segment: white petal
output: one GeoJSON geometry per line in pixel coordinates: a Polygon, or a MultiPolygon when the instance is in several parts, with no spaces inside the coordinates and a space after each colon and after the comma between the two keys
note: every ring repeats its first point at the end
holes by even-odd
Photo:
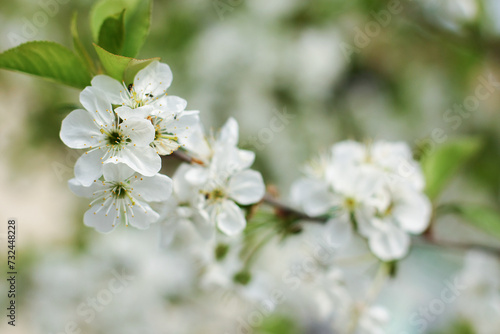
{"type": "Polygon", "coordinates": [[[208,169],[204,167],[196,165],[195,166],[191,166],[191,168],[187,171],[186,172],[185,177],[186,179],[191,185],[196,186],[200,186],[207,182],[208,178],[208,169]]]}
{"type": "Polygon", "coordinates": [[[153,113],[154,109],[154,107],[150,105],[146,105],[138,108],[133,109],[127,106],[122,106],[115,109],[116,113],[124,120],[139,118],[139,119],[143,119],[153,113]]]}
{"type": "Polygon", "coordinates": [[[341,247],[347,244],[351,240],[352,234],[352,225],[350,221],[349,214],[346,212],[337,217],[328,220],[325,226],[327,230],[327,237],[330,244],[335,247],[341,247]]]}
{"type": "Polygon", "coordinates": [[[73,178],[68,181],[68,185],[71,191],[76,195],[81,197],[92,198],[95,192],[104,188],[102,182],[98,181],[94,182],[89,186],[83,186],[77,179],[73,178]]]}
{"type": "Polygon", "coordinates": [[[218,212],[216,216],[216,223],[218,228],[224,233],[229,236],[233,236],[238,234],[242,232],[246,225],[246,221],[242,211],[233,201],[228,200],[224,200],[220,206],[218,212]]]}
{"type": "Polygon", "coordinates": [[[170,67],[166,64],[155,61],[146,67],[138,72],[135,77],[134,82],[134,89],[141,97],[145,94],[151,94],[156,97],[164,95],[167,89],[170,85],[172,81],[173,77],[170,67]]]}
{"type": "Polygon", "coordinates": [[[369,237],[369,246],[373,253],[382,260],[389,261],[403,258],[408,252],[410,244],[410,238],[405,232],[387,222],[381,222],[387,224],[385,228],[376,231],[369,237]]]}
{"type": "Polygon", "coordinates": [[[110,103],[114,104],[121,105],[124,99],[123,98],[127,93],[123,85],[118,81],[106,75],[97,75],[92,79],[91,83],[92,87],[101,93],[105,95],[110,103]]]}
{"type": "Polygon", "coordinates": [[[152,147],[134,147],[129,145],[124,149],[123,149],[114,157],[107,160],[106,163],[123,163],[127,165],[135,171],[143,175],[148,176],[152,176],[156,174],[161,168],[161,159],[156,152],[152,147]]]}
{"type": "Polygon", "coordinates": [[[370,236],[376,229],[373,225],[373,220],[375,217],[376,211],[373,207],[362,204],[355,208],[354,212],[354,216],[356,220],[358,231],[360,234],[366,237],[370,236]]]}
{"type": "Polygon", "coordinates": [[[214,227],[211,223],[207,212],[203,210],[196,210],[191,218],[196,230],[201,237],[205,240],[210,240],[214,237],[215,231],[214,227]]]}
{"type": "Polygon", "coordinates": [[[239,134],[239,129],[237,121],[234,118],[230,117],[224,125],[220,130],[217,140],[218,143],[222,143],[225,145],[233,146],[237,146],[239,134]]]}
{"type": "Polygon", "coordinates": [[[337,162],[349,164],[356,164],[360,163],[365,159],[366,151],[365,146],[355,141],[350,140],[346,140],[338,143],[333,146],[331,150],[333,159],[337,164],[337,162]]]}
{"type": "Polygon", "coordinates": [[[160,236],[161,244],[164,248],[165,247],[170,245],[173,239],[178,228],[179,223],[179,219],[177,216],[173,216],[164,220],[160,227],[160,236]]]}
{"type": "Polygon", "coordinates": [[[302,206],[303,210],[310,216],[318,216],[324,214],[333,207],[334,198],[333,197],[328,190],[328,186],[322,181],[304,178],[297,181],[292,185],[291,191],[292,201],[297,204],[302,206]]]}
{"type": "Polygon", "coordinates": [[[240,168],[243,169],[249,168],[253,163],[255,159],[255,153],[251,151],[239,149],[238,151],[239,155],[240,168]]]}
{"type": "Polygon", "coordinates": [[[425,195],[410,188],[404,190],[404,199],[396,203],[392,211],[394,218],[401,228],[406,231],[411,233],[418,234],[422,233],[428,226],[430,222],[432,207],[430,201],[425,195]]]}
{"type": "Polygon", "coordinates": [[[92,118],[88,111],[79,109],[73,111],[68,115],[65,118],[62,123],[60,134],[60,138],[68,147],[76,149],[89,148],[98,144],[99,140],[102,136],[96,124],[94,123],[92,118]]]}
{"type": "Polygon", "coordinates": [[[115,119],[115,115],[113,111],[111,103],[107,100],[106,95],[97,91],[92,87],[88,86],[80,94],[80,101],[87,111],[89,111],[93,118],[99,125],[103,126],[107,124],[111,124],[115,119]]]}
{"type": "Polygon", "coordinates": [[[180,97],[167,95],[162,97],[155,102],[155,106],[161,110],[164,111],[172,112],[177,113],[182,111],[186,108],[187,104],[187,101],[181,98],[180,97]]]}
{"type": "Polygon", "coordinates": [[[176,198],[182,203],[189,202],[194,195],[193,189],[193,185],[186,179],[186,174],[191,170],[192,166],[186,163],[182,163],[177,169],[172,177],[173,189],[176,198]]]}
{"type": "Polygon", "coordinates": [[[125,181],[131,177],[135,172],[132,168],[122,163],[115,163],[117,164],[109,163],[105,163],[103,166],[103,175],[105,180],[108,181],[121,182],[125,181]]]}
{"type": "Polygon", "coordinates": [[[103,207],[98,203],[87,210],[84,215],[84,225],[95,228],[99,232],[104,233],[108,233],[112,231],[115,227],[113,224],[115,218],[113,209],[110,211],[113,211],[106,215],[107,207],[103,207]]]}
{"type": "Polygon", "coordinates": [[[129,137],[132,142],[128,146],[134,145],[135,143],[137,147],[142,146],[142,147],[149,146],[153,142],[155,135],[155,130],[152,124],[149,120],[145,119],[127,119],[120,124],[119,127],[123,132],[123,134],[129,137]]]}
{"type": "Polygon", "coordinates": [[[76,162],[74,170],[75,178],[84,186],[90,186],[95,180],[99,179],[102,174],[102,158],[104,154],[104,149],[95,149],[84,153],[76,162]]]}
{"type": "Polygon", "coordinates": [[[149,228],[150,224],[157,222],[159,218],[159,214],[152,209],[147,203],[143,202],[137,202],[132,208],[133,212],[133,216],[131,215],[128,216],[129,223],[130,225],[139,229],[145,229],[149,228]]]}
{"type": "Polygon", "coordinates": [[[154,201],[158,202],[167,200],[171,196],[172,192],[172,180],[168,176],[160,174],[155,175],[151,177],[142,176],[132,179],[131,184],[133,188],[132,195],[135,197],[140,194],[140,198],[146,201],[154,201]]]}
{"type": "Polygon", "coordinates": [[[229,181],[228,190],[228,194],[232,199],[241,204],[244,205],[255,203],[261,200],[265,193],[265,187],[264,182],[260,173],[256,171],[252,170],[246,170],[232,176],[229,181]]]}

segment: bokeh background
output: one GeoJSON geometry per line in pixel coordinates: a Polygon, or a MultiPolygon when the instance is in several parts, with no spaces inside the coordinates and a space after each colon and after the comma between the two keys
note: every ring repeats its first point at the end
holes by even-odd
{"type": "MultiPolygon", "coordinates": [[[[391,1],[339,0],[200,0],[155,1],[151,31],[138,58],[160,57],[171,66],[175,78],[169,92],[187,99],[189,109],[199,110],[206,127],[219,128],[230,115],[240,123],[242,146],[257,151],[255,166],[286,200],[291,182],[300,176],[303,163],[339,140],[405,140],[414,148],[424,143],[437,127],[449,138],[468,136],[480,138],[483,148],[450,184],[440,201],[481,203],[499,209],[500,95],[499,87],[456,127],[445,118],[446,111],[473,95],[483,79],[500,78],[500,3],[495,0],[398,0],[397,14],[388,12],[391,1]],[[278,130],[272,130],[276,117],[283,123],[278,130]],[[381,10],[391,14],[382,17],[381,10]]],[[[18,326],[14,329],[0,322],[1,333],[62,333],[68,321],[77,321],[85,333],[236,333],[235,321],[254,307],[241,297],[230,307],[225,294],[207,293],[195,288],[196,265],[183,250],[166,252],[156,246],[157,228],[144,232],[120,230],[106,237],[84,227],[81,220],[87,204],[71,194],[66,185],[79,153],[66,148],[58,138],[61,120],[78,105],[78,91],[25,75],[1,70],[0,75],[0,199],[2,251],[6,253],[6,221],[10,216],[18,219],[18,326]],[[76,312],[78,305],[95,295],[110,281],[112,268],[132,271],[136,279],[88,324],[76,312]]],[[[463,263],[464,251],[417,246],[401,266],[397,281],[379,297],[393,313],[386,333],[421,333],[409,320],[411,313],[438,297],[447,280],[459,271],[463,263]]],[[[52,40],[71,47],[69,27],[72,13],[78,10],[80,34],[90,47],[90,33],[87,23],[92,0],[60,1],[46,21],[40,21],[40,12],[47,12],[46,0],[0,1],[0,48],[1,52],[29,40],[52,40]]],[[[315,314],[297,291],[257,333],[331,333],[314,320],[315,314]]],[[[500,246],[497,241],[452,216],[444,216],[437,227],[442,238],[500,246]]],[[[428,333],[476,333],[462,322],[457,301],[425,328],[428,333]]],[[[265,259],[272,264],[284,261],[295,246],[292,242],[276,245],[265,259]]],[[[6,296],[1,289],[0,305],[5,305],[6,296]]]]}

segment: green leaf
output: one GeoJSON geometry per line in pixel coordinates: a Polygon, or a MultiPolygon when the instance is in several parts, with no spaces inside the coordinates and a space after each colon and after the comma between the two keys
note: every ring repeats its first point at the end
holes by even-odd
{"type": "Polygon", "coordinates": [[[288,316],[275,313],[270,315],[263,320],[262,324],[255,329],[255,334],[297,334],[305,332],[299,326],[296,321],[288,316]]]}
{"type": "Polygon", "coordinates": [[[143,45],[149,33],[151,21],[152,7],[152,0],[146,0],[139,3],[135,10],[131,14],[126,21],[126,36],[122,53],[122,55],[130,57],[135,57],[138,53],[143,45]]]}
{"type": "Polygon", "coordinates": [[[95,73],[96,71],[95,66],[92,59],[81,41],[79,37],[77,25],[77,12],[75,11],[72,18],[71,25],[71,30],[73,41],[73,47],[76,53],[87,66],[90,72],[95,73]]]}
{"type": "Polygon", "coordinates": [[[476,138],[461,138],[463,139],[450,140],[422,158],[422,166],[426,181],[426,192],[432,201],[436,199],[453,176],[459,169],[462,166],[478,152],[481,147],[481,141],[476,138]]]}
{"type": "Polygon", "coordinates": [[[111,53],[120,54],[123,47],[124,41],[125,26],[124,25],[124,17],[125,9],[120,12],[108,17],[101,26],[98,39],[98,45],[111,53]]]}
{"type": "Polygon", "coordinates": [[[488,234],[499,239],[500,239],[500,213],[496,210],[491,208],[468,204],[469,205],[454,205],[452,208],[452,212],[460,216],[466,222],[488,234]]]}
{"type": "Polygon", "coordinates": [[[124,80],[127,83],[131,83],[136,73],[141,69],[145,67],[155,60],[160,60],[160,58],[140,59],[136,59],[128,57],[113,54],[105,50],[101,47],[95,44],[94,46],[103,67],[106,72],[106,74],[120,81],[124,80]]]}
{"type": "Polygon", "coordinates": [[[127,16],[137,4],[139,0],[102,0],[97,2],[92,8],[90,14],[90,25],[92,36],[95,42],[99,41],[99,36],[101,27],[106,19],[125,9],[127,10],[127,16]]]}
{"type": "Polygon", "coordinates": [[[152,9],[152,0],[101,0],[95,4],[90,13],[90,22],[91,30],[94,41],[98,42],[101,29],[104,23],[109,17],[114,15],[119,11],[126,10],[124,17],[125,35],[121,55],[131,57],[135,57],[144,43],[149,32],[152,9]]]}
{"type": "Polygon", "coordinates": [[[0,54],[0,68],[22,72],[42,77],[46,79],[78,88],[83,88],[90,84],[91,76],[88,69],[81,59],[70,50],[63,46],[54,42],[40,41],[23,43],[19,46],[8,50],[0,54]]]}

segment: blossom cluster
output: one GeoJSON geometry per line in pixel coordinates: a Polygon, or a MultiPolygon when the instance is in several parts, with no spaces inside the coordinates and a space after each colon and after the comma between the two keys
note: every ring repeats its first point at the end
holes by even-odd
{"type": "Polygon", "coordinates": [[[410,243],[409,234],[420,234],[428,227],[431,214],[431,203],[422,191],[425,184],[422,172],[418,164],[413,158],[410,148],[404,143],[398,142],[394,143],[382,141],[366,144],[350,141],[344,141],[335,145],[325,154],[305,168],[305,177],[297,181],[292,187],[292,200],[310,216],[324,216],[327,220],[324,228],[331,242],[335,244],[346,244],[354,230],[367,239],[371,251],[382,260],[387,261],[399,259],[408,254],[410,243]]]}
{"type": "MultiPolygon", "coordinates": [[[[265,189],[262,174],[250,168],[255,158],[254,152],[238,148],[239,128],[236,120],[230,118],[218,132],[206,134],[200,121],[199,112],[186,110],[187,102],[180,97],[167,95],[166,91],[172,82],[172,73],[168,65],[154,61],[136,74],[133,83],[120,82],[106,75],[99,75],[80,93],[80,101],[84,108],[72,111],[63,121],[60,136],[63,142],[71,148],[86,150],[77,161],[75,167],[75,178],[68,182],[74,194],[92,199],[83,222],[101,232],[109,232],[120,224],[131,225],[140,229],[148,228],[151,223],[162,221],[163,243],[169,243],[180,225],[191,224],[204,238],[213,238],[216,229],[229,236],[239,235],[247,225],[243,207],[260,202],[264,195],[265,189]],[[161,157],[180,149],[184,151],[190,162],[181,164],[172,179],[160,173],[162,162],[161,157]]],[[[372,252],[382,260],[388,261],[402,258],[407,254],[410,243],[409,234],[420,234],[428,227],[431,211],[430,202],[423,193],[424,183],[423,175],[408,146],[403,143],[376,142],[365,145],[354,141],[346,141],[334,145],[329,152],[306,168],[304,178],[297,181],[292,188],[292,199],[307,215],[324,217],[327,222],[324,226],[332,243],[340,245],[348,242],[354,229],[367,239],[372,252]]]]}
{"type": "MultiPolygon", "coordinates": [[[[241,208],[236,204],[247,205],[260,201],[264,194],[264,185],[261,174],[249,169],[254,159],[254,153],[237,148],[238,124],[231,118],[217,136],[206,137],[201,126],[198,111],[186,111],[187,102],[180,97],[167,95],[166,91],[172,81],[172,73],[168,65],[155,61],[136,74],[133,82],[128,85],[105,75],[99,75],[80,93],[80,101],[84,109],[73,110],[63,121],[60,134],[63,143],[72,148],[86,150],[75,164],[75,177],[69,181],[70,189],[79,196],[91,198],[90,207],[84,216],[84,223],[100,232],[110,232],[119,224],[131,225],[142,230],[161,219],[166,221],[167,225],[189,219],[208,234],[213,234],[215,226],[228,235],[239,233],[246,227],[246,221],[241,208]],[[197,162],[196,166],[182,165],[172,179],[160,173],[162,163],[161,156],[170,154],[181,148],[190,152],[197,162]]],[[[165,237],[174,230],[170,229],[165,237]]]]}

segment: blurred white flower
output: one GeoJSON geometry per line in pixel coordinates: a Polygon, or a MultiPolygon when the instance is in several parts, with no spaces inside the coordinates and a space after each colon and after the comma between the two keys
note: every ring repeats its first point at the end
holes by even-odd
{"type": "MultiPolygon", "coordinates": [[[[246,221],[241,209],[236,203],[243,205],[250,205],[261,200],[265,192],[265,187],[262,176],[259,172],[249,169],[256,155],[252,152],[238,149],[238,123],[231,117],[222,128],[218,134],[197,142],[198,145],[188,147],[200,164],[193,165],[185,174],[185,178],[193,185],[198,187],[199,191],[204,197],[204,208],[210,216],[210,221],[224,233],[228,235],[235,235],[241,232],[246,226],[246,221]]],[[[203,138],[201,132],[199,137],[194,136],[193,138],[203,138]]]]}
{"type": "Polygon", "coordinates": [[[298,205],[310,216],[326,216],[325,229],[331,243],[340,246],[350,241],[353,222],[361,235],[368,239],[371,251],[381,259],[386,261],[403,258],[408,252],[410,243],[409,234],[420,234],[428,227],[431,213],[431,203],[422,192],[424,181],[419,165],[413,160],[409,147],[403,143],[378,142],[367,146],[351,141],[345,141],[333,146],[330,155],[323,155],[319,161],[305,171],[308,176],[295,182],[291,190],[292,201],[298,205]]]}
{"type": "Polygon", "coordinates": [[[91,87],[87,87],[80,95],[80,101],[86,110],[78,109],[73,111],[63,120],[60,135],[61,140],[69,147],[77,149],[90,149],[77,160],[75,167],[75,177],[82,185],[87,186],[101,177],[103,170],[103,165],[109,162],[118,163],[124,163],[137,172],[147,176],[154,176],[161,168],[161,159],[149,144],[154,140],[155,132],[154,128],[150,121],[145,119],[132,119],[121,121],[117,114],[113,112],[112,105],[107,101],[91,87]]]}
{"type": "Polygon", "coordinates": [[[459,276],[460,284],[464,286],[463,295],[458,299],[459,303],[459,311],[463,317],[470,322],[478,334],[493,334],[497,333],[500,326],[500,261],[492,255],[476,250],[467,253],[463,269],[459,276]]]}
{"type": "Polygon", "coordinates": [[[159,214],[152,209],[147,202],[164,201],[172,194],[172,180],[166,176],[159,174],[149,177],[138,174],[124,164],[109,163],[104,165],[103,170],[104,181],[95,181],[89,187],[84,186],[74,178],[69,181],[69,187],[76,195],[93,199],[84,217],[85,225],[94,228],[98,231],[104,233],[112,231],[117,224],[124,223],[127,227],[129,223],[133,226],[140,229],[148,228],[150,224],[158,220],[159,214]]]}
{"type": "Polygon", "coordinates": [[[203,208],[203,195],[199,193],[199,189],[188,182],[185,177],[190,168],[189,164],[181,164],[176,171],[172,178],[173,189],[172,196],[165,202],[159,203],[159,209],[161,225],[161,241],[162,245],[166,246],[170,244],[180,227],[192,225],[199,235],[205,239],[211,239],[214,235],[214,229],[210,221],[208,213],[203,208]]]}

